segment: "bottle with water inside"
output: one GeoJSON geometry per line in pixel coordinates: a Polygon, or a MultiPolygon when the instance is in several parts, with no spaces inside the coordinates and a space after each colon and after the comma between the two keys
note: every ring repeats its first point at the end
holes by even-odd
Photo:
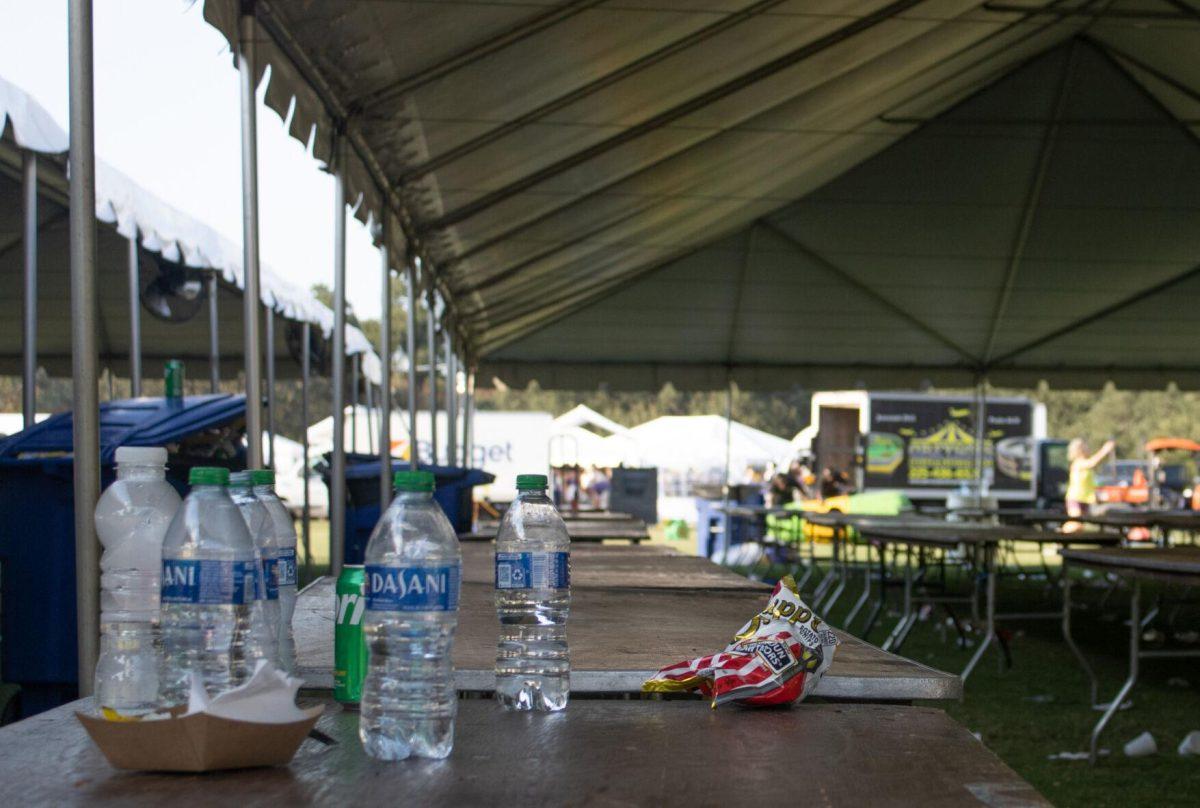
{"type": "Polygon", "coordinates": [[[514,710],[559,711],[566,707],[569,695],[569,660],[566,630],[570,602],[569,571],[570,542],[566,527],[546,493],[547,476],[528,473],[517,477],[518,497],[502,518],[496,540],[495,571],[496,606],[501,626],[496,665],[496,698],[504,707],[514,710]]]}
{"type": "Polygon", "coordinates": [[[365,584],[366,608],[362,623],[369,661],[361,695],[359,733],[366,752],[377,759],[395,760],[415,756],[442,759],[451,753],[457,702],[451,654],[457,615],[461,575],[461,555],[456,533],[439,506],[433,501],[434,477],[426,471],[401,471],[394,474],[395,498],[374,529],[365,553],[365,584]]]}
{"type": "Polygon", "coordinates": [[[168,451],[160,447],[121,447],[116,450],[117,478],[99,498],[94,515],[98,537],[104,548],[101,558],[101,628],[100,651],[94,678],[95,703],[102,712],[133,717],[156,709],[158,681],[155,640],[159,615],[162,540],[180,504],[180,497],[164,477],[168,451]]]}
{"type": "Polygon", "coordinates": [[[193,467],[188,475],[192,488],[175,515],[163,543],[160,623],[163,647],[159,680],[160,706],[170,707],[187,703],[192,672],[197,673],[210,696],[244,683],[253,672],[263,653],[252,638],[257,572],[255,545],[241,513],[227,491],[229,472],[225,468],[193,467]]]}
{"type": "Polygon", "coordinates": [[[254,494],[252,471],[239,471],[230,473],[228,490],[231,498],[238,507],[254,542],[256,555],[256,579],[254,596],[258,604],[251,611],[251,631],[250,640],[256,649],[260,649],[262,657],[279,666],[277,634],[279,607],[277,593],[270,588],[268,568],[274,545],[274,525],[266,504],[254,494]]]}
{"type": "Polygon", "coordinates": [[[251,472],[255,497],[262,503],[270,517],[272,526],[271,539],[264,553],[264,564],[269,600],[276,601],[276,613],[272,624],[275,628],[279,668],[290,673],[294,671],[295,663],[294,637],[292,623],[296,603],[297,585],[297,568],[296,557],[297,537],[292,516],[274,490],[275,472],[269,469],[256,469],[251,472]]]}

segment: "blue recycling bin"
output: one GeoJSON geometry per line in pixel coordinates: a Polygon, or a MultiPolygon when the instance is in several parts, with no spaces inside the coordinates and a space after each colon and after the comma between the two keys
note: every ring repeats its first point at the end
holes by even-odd
{"type": "MultiPolygon", "coordinates": [[[[379,457],[375,455],[348,453],[346,457],[346,495],[345,564],[362,564],[367,543],[380,515],[379,477],[381,465],[379,457]]],[[[458,533],[470,531],[472,519],[472,490],[475,486],[488,484],[494,481],[494,475],[478,469],[422,464],[419,469],[433,473],[436,481],[434,497],[458,533]]],[[[390,473],[410,468],[406,460],[393,459],[390,473]]],[[[328,461],[323,477],[328,487],[331,480],[328,461]]]]}
{"type": "MultiPolygon", "coordinates": [[[[77,692],[76,614],[72,436],[72,413],[57,414],[0,442],[0,673],[5,681],[21,685],[21,715],[27,716],[72,700],[77,692]]],[[[158,397],[110,401],[100,406],[101,485],[105,487],[115,479],[115,450],[121,446],[166,446],[170,452],[167,478],[182,494],[186,492],[188,471],[194,465],[245,466],[240,438],[246,399],[240,395],[202,395],[171,402],[158,397]],[[237,440],[232,440],[228,428],[237,425],[237,440]]]]}
{"type": "MultiPolygon", "coordinates": [[[[733,518],[718,510],[726,500],[695,497],[697,513],[697,553],[708,558],[723,557],[729,547],[749,541],[759,541],[762,537],[760,527],[756,522],[740,518],[733,518]]],[[[748,484],[730,486],[729,505],[761,506],[764,502],[762,486],[748,484]]]]}

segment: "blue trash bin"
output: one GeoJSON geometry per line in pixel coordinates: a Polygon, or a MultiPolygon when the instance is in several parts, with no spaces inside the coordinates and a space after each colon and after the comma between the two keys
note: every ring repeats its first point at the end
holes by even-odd
{"type": "MultiPolygon", "coordinates": [[[[381,464],[377,455],[347,453],[346,458],[346,520],[344,561],[348,564],[362,564],[367,543],[380,515],[379,478],[381,464]]],[[[419,469],[433,473],[436,481],[434,497],[458,533],[470,531],[472,519],[472,490],[475,486],[488,484],[494,481],[494,476],[479,469],[421,464],[419,469]]],[[[393,459],[391,473],[409,468],[408,461],[393,459]]],[[[323,479],[328,487],[330,482],[329,457],[327,453],[323,479]]]]}
{"type": "MultiPolygon", "coordinates": [[[[0,671],[5,681],[21,685],[21,716],[32,715],[77,697],[77,671],[72,433],[72,413],[61,413],[0,442],[0,671]]],[[[115,479],[115,452],[119,446],[166,446],[170,452],[167,478],[182,494],[186,493],[188,470],[195,465],[245,466],[240,438],[246,399],[240,395],[203,395],[169,403],[160,397],[110,401],[100,406],[101,486],[105,487],[115,479]],[[237,441],[227,435],[229,426],[237,426],[237,441]]]]}

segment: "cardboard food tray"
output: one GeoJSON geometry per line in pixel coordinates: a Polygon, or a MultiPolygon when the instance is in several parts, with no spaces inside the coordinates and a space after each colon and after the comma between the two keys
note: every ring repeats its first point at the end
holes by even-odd
{"type": "Polygon", "coordinates": [[[76,716],[111,765],[118,770],[200,772],[287,764],[324,711],[324,707],[318,706],[305,711],[306,719],[289,723],[257,723],[233,720],[202,713],[179,718],[131,722],[111,721],[77,712],[76,716]]]}

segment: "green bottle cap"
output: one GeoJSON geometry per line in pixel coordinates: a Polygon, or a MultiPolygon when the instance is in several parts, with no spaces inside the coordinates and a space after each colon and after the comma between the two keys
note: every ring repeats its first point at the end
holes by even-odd
{"type": "Polygon", "coordinates": [[[229,484],[230,474],[228,469],[217,467],[201,467],[192,467],[189,473],[189,484],[194,486],[199,485],[212,485],[225,486],[229,484]]]}
{"type": "Polygon", "coordinates": [[[425,471],[395,471],[393,478],[393,487],[399,491],[418,492],[433,492],[435,488],[435,479],[432,473],[425,471]]]}
{"type": "Polygon", "coordinates": [[[229,473],[228,482],[229,487],[237,489],[249,488],[252,484],[252,473],[249,471],[238,471],[229,473]]]}
{"type": "Polygon", "coordinates": [[[271,469],[254,469],[249,472],[252,480],[254,486],[274,485],[275,481],[275,472],[271,469]]]}
{"type": "Polygon", "coordinates": [[[521,474],[517,476],[516,485],[518,491],[529,490],[545,490],[548,486],[548,479],[546,475],[542,474],[521,474]]]}

